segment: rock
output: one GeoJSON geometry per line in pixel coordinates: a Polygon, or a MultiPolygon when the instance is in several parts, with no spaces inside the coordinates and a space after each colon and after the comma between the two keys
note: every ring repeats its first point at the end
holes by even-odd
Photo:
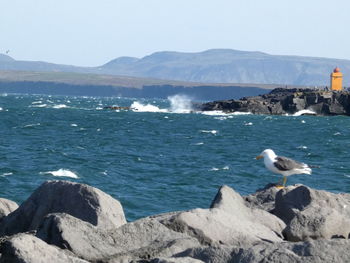
{"type": "Polygon", "coordinates": [[[159,258],[151,260],[150,263],[201,263],[205,262],[203,261],[189,257],[183,257],[179,258],[159,258]]]}
{"type": "Polygon", "coordinates": [[[12,237],[7,240],[2,244],[0,249],[1,255],[0,262],[9,263],[40,263],[44,262],[67,263],[87,263],[87,261],[77,258],[73,254],[58,248],[54,246],[49,245],[40,239],[36,237],[29,234],[19,234],[12,237]]]}
{"type": "Polygon", "coordinates": [[[13,201],[7,199],[1,198],[0,199],[0,219],[6,216],[10,213],[14,211],[18,208],[18,204],[13,201]]]}
{"type": "Polygon", "coordinates": [[[275,188],[276,184],[270,184],[266,185],[263,189],[258,189],[255,193],[245,196],[244,199],[247,206],[253,208],[260,209],[264,210],[268,212],[272,212],[274,210],[275,206],[275,199],[277,192],[281,189],[275,188]]]}
{"type": "Polygon", "coordinates": [[[236,259],[240,251],[241,251],[240,248],[230,247],[232,246],[219,245],[221,246],[205,246],[190,248],[182,252],[175,255],[173,256],[180,259],[189,257],[192,258],[199,260],[202,262],[211,263],[223,263],[238,262],[236,259]]]}
{"type": "Polygon", "coordinates": [[[318,239],[323,238],[327,239],[336,238],[349,238],[350,232],[350,194],[335,194],[324,191],[311,189],[301,184],[296,186],[289,186],[277,193],[274,214],[281,218],[287,225],[286,229],[283,232],[287,240],[292,241],[301,241],[311,239],[318,239]]]}
{"type": "Polygon", "coordinates": [[[202,104],[199,108],[204,111],[219,110],[226,112],[250,112],[256,114],[273,114],[275,115],[294,114],[299,111],[306,110],[310,110],[319,115],[350,115],[350,92],[346,91],[336,92],[320,90],[306,89],[302,89],[296,88],[292,89],[276,88],[268,94],[252,97],[246,97],[239,100],[227,100],[210,102],[202,104]]]}
{"type": "Polygon", "coordinates": [[[195,239],[181,233],[178,233],[169,229],[154,219],[150,218],[141,219],[131,223],[126,224],[116,229],[110,230],[105,230],[97,227],[66,214],[51,214],[45,218],[37,232],[37,236],[48,243],[59,247],[68,249],[80,257],[90,261],[121,261],[123,260],[128,262],[132,260],[145,259],[149,259],[159,257],[170,257],[174,254],[181,252],[189,247],[198,246],[199,242],[195,239]]]}
{"type": "Polygon", "coordinates": [[[246,263],[263,262],[286,263],[304,263],[327,262],[335,262],[344,263],[349,262],[350,254],[349,246],[350,242],[349,240],[312,240],[314,241],[291,243],[287,242],[270,244],[258,244],[247,249],[240,250],[238,254],[235,255],[235,262],[246,263]]]}
{"type": "Polygon", "coordinates": [[[249,246],[254,243],[258,242],[262,240],[272,242],[278,242],[282,241],[280,237],[285,224],[278,218],[264,211],[255,209],[251,209],[245,206],[244,201],[240,195],[227,186],[223,186],[215,198],[210,209],[196,209],[184,212],[180,212],[160,221],[170,228],[181,233],[185,233],[198,239],[202,245],[215,245],[219,244],[241,246],[249,246]]]}
{"type": "Polygon", "coordinates": [[[45,216],[51,213],[66,213],[104,229],[114,229],[126,223],[124,213],[120,203],[109,195],[96,188],[87,185],[65,181],[47,181],[40,186],[17,210],[13,212],[3,219],[0,230],[1,235],[9,235],[36,229],[45,216]]]}

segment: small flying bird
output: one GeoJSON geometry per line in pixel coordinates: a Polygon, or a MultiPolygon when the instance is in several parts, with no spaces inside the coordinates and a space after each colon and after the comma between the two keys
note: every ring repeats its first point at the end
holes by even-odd
{"type": "Polygon", "coordinates": [[[11,51],[9,50],[7,50],[6,53],[7,54],[11,51]]]}
{"type": "Polygon", "coordinates": [[[256,157],[257,160],[263,158],[264,158],[264,163],[266,168],[272,172],[275,173],[283,175],[283,182],[282,186],[275,186],[279,188],[284,188],[286,184],[287,179],[287,175],[288,176],[295,174],[311,174],[312,170],[311,169],[307,164],[298,162],[292,159],[285,157],[281,156],[277,156],[273,150],[269,149],[265,149],[260,155],[256,157]]]}

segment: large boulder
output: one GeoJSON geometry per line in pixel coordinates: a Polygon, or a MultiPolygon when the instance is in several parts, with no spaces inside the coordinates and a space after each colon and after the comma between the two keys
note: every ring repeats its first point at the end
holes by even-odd
{"type": "Polygon", "coordinates": [[[221,244],[239,246],[249,246],[254,243],[261,241],[278,242],[282,241],[282,231],[286,225],[282,221],[275,216],[268,213],[262,210],[252,209],[245,206],[244,201],[240,195],[227,186],[222,186],[212,204],[210,209],[196,209],[184,212],[180,212],[172,215],[160,221],[173,230],[180,232],[185,233],[198,239],[202,245],[214,245],[221,244]]]}
{"type": "Polygon", "coordinates": [[[96,188],[87,185],[65,181],[47,181],[40,186],[18,209],[7,216],[3,220],[0,227],[0,234],[7,235],[38,229],[37,228],[45,216],[51,213],[66,213],[97,226],[98,228],[109,229],[117,228],[126,223],[126,221],[122,207],[120,203],[109,195],[96,188]]]}
{"type": "Polygon", "coordinates": [[[350,232],[350,194],[335,194],[324,191],[312,189],[302,185],[289,186],[277,193],[274,214],[281,218],[287,225],[284,234],[287,240],[292,241],[303,241],[303,240],[324,238],[328,239],[335,238],[349,238],[350,232]]]}
{"type": "Polygon", "coordinates": [[[0,261],[2,263],[41,263],[45,262],[66,263],[87,263],[87,261],[78,258],[68,251],[65,251],[54,246],[49,245],[40,239],[32,235],[28,234],[19,234],[13,236],[5,241],[1,246],[0,250],[1,254],[0,261]]]}
{"type": "Polygon", "coordinates": [[[1,198],[0,199],[0,219],[6,216],[17,209],[18,208],[18,204],[15,202],[7,199],[1,198]]]}
{"type": "Polygon", "coordinates": [[[332,262],[345,263],[349,262],[350,254],[349,248],[350,244],[350,240],[341,240],[314,240],[307,242],[298,242],[296,243],[288,242],[269,244],[258,244],[247,249],[240,250],[238,254],[235,255],[235,262],[246,263],[264,262],[283,263],[305,263],[328,262],[332,262]]]}
{"type": "Polygon", "coordinates": [[[334,262],[345,263],[349,262],[350,254],[349,246],[350,244],[350,240],[335,239],[331,240],[312,240],[308,242],[282,242],[272,243],[260,242],[249,247],[241,248],[237,247],[220,245],[221,246],[206,246],[190,248],[173,256],[180,259],[180,263],[182,258],[192,258],[200,260],[207,263],[230,263],[234,262],[247,263],[254,263],[258,262],[265,263],[305,263],[328,262],[334,262]]]}
{"type": "Polygon", "coordinates": [[[248,207],[260,209],[264,210],[271,213],[274,210],[275,206],[275,198],[277,193],[280,189],[276,187],[276,184],[270,183],[271,184],[267,184],[264,188],[260,189],[258,189],[255,193],[245,196],[244,197],[245,202],[248,207]]]}
{"type": "Polygon", "coordinates": [[[196,239],[169,229],[157,221],[156,219],[148,218],[141,219],[131,223],[126,224],[116,229],[110,230],[101,229],[80,220],[67,214],[51,214],[45,218],[37,232],[36,236],[49,243],[59,247],[68,249],[80,257],[90,261],[124,261],[128,262],[132,260],[156,258],[157,257],[169,257],[186,249],[189,247],[198,246],[199,242],[196,239]]]}

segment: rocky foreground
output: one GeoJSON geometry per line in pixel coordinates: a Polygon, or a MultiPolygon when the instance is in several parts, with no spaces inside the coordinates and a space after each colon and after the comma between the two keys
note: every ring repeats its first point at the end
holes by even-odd
{"type": "Polygon", "coordinates": [[[175,212],[147,217],[127,223],[121,204],[109,195],[91,186],[65,181],[48,181],[43,184],[20,206],[9,200],[0,199],[0,213],[1,217],[0,232],[0,262],[150,262],[155,263],[186,262],[190,263],[205,262],[350,262],[350,194],[335,194],[324,191],[312,189],[303,185],[290,186],[281,190],[269,185],[253,194],[243,197],[228,186],[222,186],[212,202],[210,208],[175,212]]]}
{"type": "Polygon", "coordinates": [[[346,91],[330,91],[310,89],[292,89],[276,88],[267,94],[253,97],[245,97],[239,100],[229,100],[217,101],[205,103],[197,107],[198,108],[203,111],[210,111],[217,110],[229,113],[234,112],[249,112],[255,114],[271,114],[275,115],[296,114],[297,112],[304,111],[309,114],[312,112],[317,115],[350,115],[350,92],[346,91]]]}

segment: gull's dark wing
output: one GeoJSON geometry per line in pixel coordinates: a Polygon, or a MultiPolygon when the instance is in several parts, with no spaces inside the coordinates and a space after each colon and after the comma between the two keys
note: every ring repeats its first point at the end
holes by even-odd
{"type": "Polygon", "coordinates": [[[301,169],[306,167],[307,166],[303,163],[300,163],[289,158],[281,156],[277,156],[279,157],[276,157],[276,161],[274,162],[274,166],[278,169],[282,171],[286,171],[294,169],[301,169]]]}

